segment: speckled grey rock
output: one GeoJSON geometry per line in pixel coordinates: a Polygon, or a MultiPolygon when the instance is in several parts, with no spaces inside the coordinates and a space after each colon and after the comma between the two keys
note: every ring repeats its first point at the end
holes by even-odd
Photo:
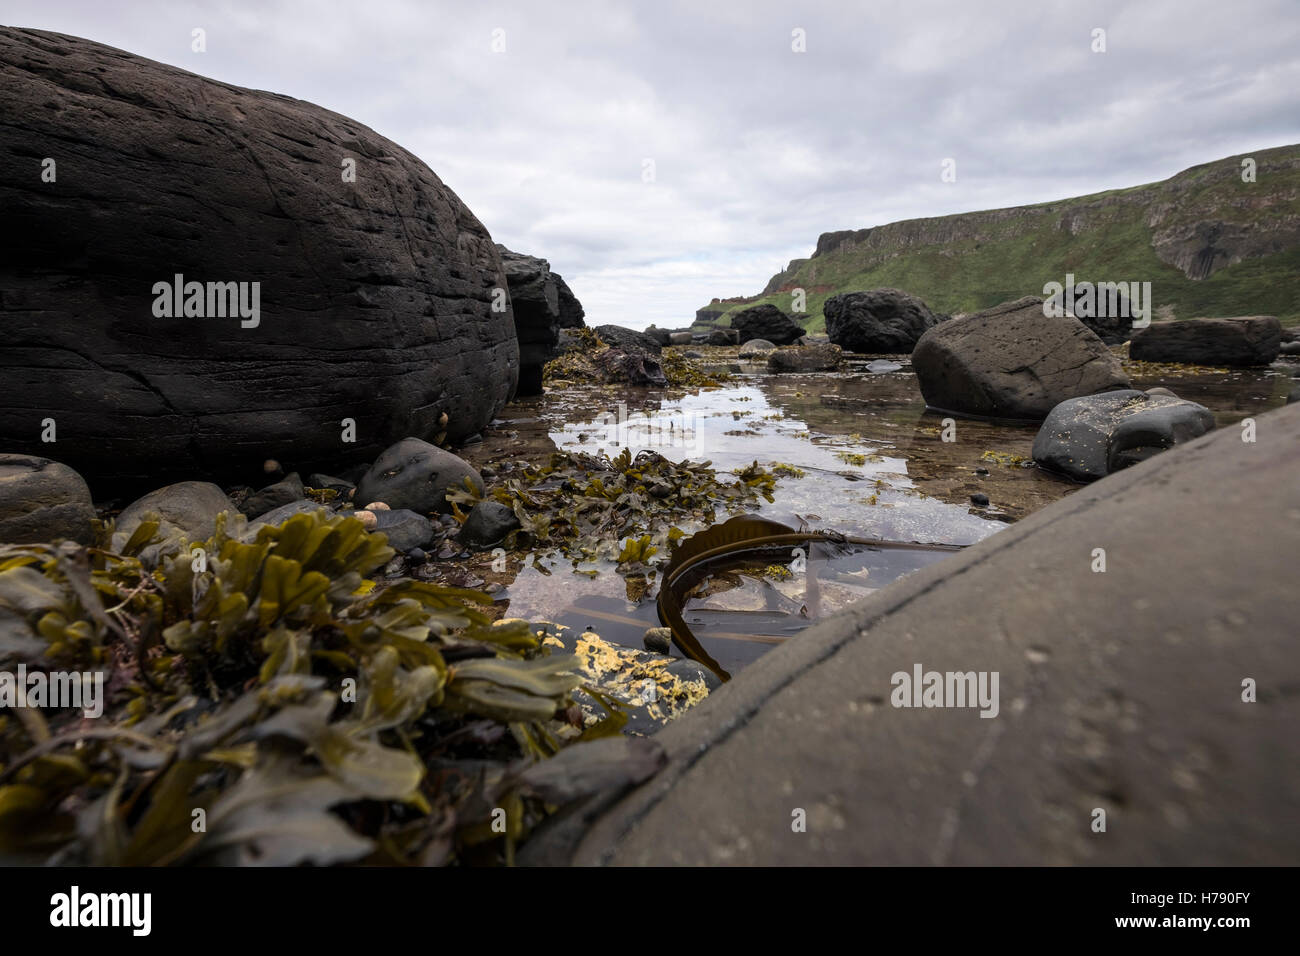
{"type": "Polygon", "coordinates": [[[72,468],[46,458],[19,454],[0,454],[0,543],[38,543],[64,539],[87,545],[94,541],[91,522],[96,516],[89,489],[83,478],[72,468]]]}
{"type": "Polygon", "coordinates": [[[374,502],[383,502],[393,509],[407,509],[424,514],[450,511],[444,496],[452,486],[460,487],[467,477],[481,493],[484,484],[477,472],[459,457],[418,438],[407,438],[385,450],[357,484],[354,502],[363,507],[374,502]]]}

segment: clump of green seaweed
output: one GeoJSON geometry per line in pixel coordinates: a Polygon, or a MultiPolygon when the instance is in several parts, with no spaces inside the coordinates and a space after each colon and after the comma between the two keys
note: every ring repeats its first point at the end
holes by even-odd
{"type": "Polygon", "coordinates": [[[381,585],[372,576],[394,555],[382,534],[369,534],[357,519],[320,510],[250,532],[241,516],[223,515],[212,538],[201,542],[156,541],[157,522],[145,521],[119,551],[73,545],[0,545],[0,669],[93,671],[103,678],[103,716],[26,705],[0,712],[0,854],[10,859],[96,865],[369,863],[420,864],[512,862],[516,843],[561,802],[580,796],[581,781],[630,782],[652,774],[662,755],[648,742],[615,737],[625,717],[612,703],[602,723],[585,722],[572,696],[582,683],[573,659],[544,645],[545,627],[518,620],[490,622],[487,594],[407,579],[381,585]]]}
{"type": "MultiPolygon", "coordinates": [[[[687,533],[680,525],[709,526],[721,512],[730,515],[755,509],[762,500],[773,501],[777,475],[755,463],[735,471],[731,480],[722,479],[709,462],[674,462],[651,450],[643,450],[634,457],[626,447],[618,455],[554,452],[546,466],[528,465],[503,478],[487,492],[487,497],[511,508],[521,525],[503,542],[508,549],[527,549],[537,556],[554,551],[575,562],[609,560],[626,569],[648,565],[653,555],[666,560],[673,544],[687,533]]],[[[447,494],[455,515],[462,520],[479,498],[473,488],[455,488],[447,494]]]]}

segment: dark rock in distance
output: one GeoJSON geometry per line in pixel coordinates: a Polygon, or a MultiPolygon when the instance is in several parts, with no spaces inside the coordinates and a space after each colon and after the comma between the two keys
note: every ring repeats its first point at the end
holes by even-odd
{"type": "Polygon", "coordinates": [[[741,341],[758,338],[765,339],[777,345],[793,344],[805,335],[805,330],[788,315],[772,304],[760,304],[734,314],[731,318],[731,328],[738,332],[741,341]]]}
{"type": "Polygon", "coordinates": [[[520,373],[517,394],[530,395],[542,393],[542,368],[555,351],[560,330],[566,328],[577,328],[583,325],[583,310],[567,285],[557,273],[552,272],[548,261],[542,258],[514,252],[500,244],[496,244],[507,279],[520,351],[520,373]]]}
{"type": "Polygon", "coordinates": [[[5,346],[0,351],[0,447],[40,455],[40,419],[57,419],[59,455],[96,488],[138,493],[163,481],[201,477],[235,483],[268,458],[295,461],[305,470],[337,466],[343,419],[356,422],[349,455],[369,459],[406,433],[437,434],[443,413],[451,441],[482,429],[505,403],[518,377],[518,349],[511,313],[492,311],[493,291],[507,282],[488,231],[442,181],[414,155],[352,119],[291,97],[232,86],[77,37],[2,26],[0,37],[0,200],[6,227],[0,240],[5,346]],[[204,316],[158,317],[154,309],[177,275],[202,286],[204,316]],[[208,289],[207,283],[244,283],[247,305],[258,282],[259,319],[212,315],[236,286],[208,289]],[[42,156],[58,159],[56,182],[40,182],[42,156]],[[344,159],[355,161],[355,181],[344,180],[344,159]]]}
{"type": "Polygon", "coordinates": [[[938,319],[920,298],[897,289],[884,288],[867,291],[838,294],[827,299],[823,308],[828,336],[831,342],[850,352],[865,353],[910,353],[923,333],[938,323],[938,319]]]}
{"type": "Polygon", "coordinates": [[[768,371],[774,373],[829,371],[839,368],[843,362],[842,350],[836,345],[812,345],[812,346],[780,348],[767,355],[768,371]]]}
{"type": "Polygon", "coordinates": [[[1134,333],[1129,349],[1131,358],[1142,361],[1242,367],[1268,365],[1276,359],[1280,351],[1281,328],[1277,319],[1271,315],[1232,318],[1192,319],[1155,323],[1134,333]]]}

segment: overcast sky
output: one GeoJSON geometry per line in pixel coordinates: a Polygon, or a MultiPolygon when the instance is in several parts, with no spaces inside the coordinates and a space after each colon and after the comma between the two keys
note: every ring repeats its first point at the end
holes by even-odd
{"type": "Polygon", "coordinates": [[[810,255],[819,233],[919,217],[1043,201],[1162,179],[1193,164],[1300,140],[1300,3],[1295,0],[1152,0],[1148,2],[923,2],[742,2],[735,0],[628,2],[398,2],[229,2],[56,0],[0,0],[0,22],[79,35],[230,83],[288,94],[353,117],[420,156],[463,199],[500,243],[550,260],[584,304],[590,324],[684,326],[711,297],[755,293],[792,258],[810,255]],[[191,52],[193,28],[206,30],[207,52],[191,52]],[[956,183],[941,182],[942,162],[955,159],[956,183]],[[1106,53],[1092,52],[1096,28],[1105,29],[1106,53]],[[806,52],[795,52],[795,30],[802,30],[806,52]]]}

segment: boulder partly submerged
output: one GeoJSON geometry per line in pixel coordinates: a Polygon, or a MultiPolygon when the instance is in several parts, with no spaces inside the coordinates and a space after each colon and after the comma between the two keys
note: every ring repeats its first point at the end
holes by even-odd
{"type": "Polygon", "coordinates": [[[912,364],[927,405],[937,410],[987,417],[1017,419],[1042,419],[1062,400],[1131,386],[1118,360],[1092,331],[1072,317],[1046,315],[1041,297],[1026,297],[962,318],[942,322],[923,333],[912,353],[912,364]]]}
{"type": "Polygon", "coordinates": [[[1048,415],[1034,440],[1032,456],[1040,465],[1078,480],[1091,481],[1144,460],[1177,444],[1199,437],[1214,428],[1214,415],[1204,406],[1169,395],[1130,390],[1120,390],[1068,400],[1055,407],[1048,415]]]}
{"type": "Polygon", "coordinates": [[[1090,485],[968,549],[910,575],[774,650],[657,737],[669,756],[664,770],[633,791],[588,801],[524,849],[523,861],[604,864],[1290,865],[1300,856],[1300,700],[1290,689],[1300,685],[1300,595],[1289,558],[1300,551],[1300,407],[1288,406],[1256,418],[1256,443],[1242,442],[1239,428],[1221,429],[1090,485]],[[901,680],[917,669],[999,677],[996,717],[982,718],[979,707],[894,707],[901,680]]]}
{"type": "Polygon", "coordinates": [[[0,448],[40,455],[42,419],[57,422],[59,456],[98,489],[114,484],[137,492],[177,478],[241,481],[272,457],[303,469],[371,458],[405,434],[436,435],[444,413],[452,442],[480,431],[506,402],[518,376],[518,349],[510,310],[492,311],[507,283],[489,233],[454,193],[417,157],[354,120],[298,99],[221,83],[82,38],[0,26],[0,202],[6,225],[0,244],[5,344],[0,353],[0,448]],[[355,442],[340,442],[344,419],[353,421],[355,442]]]}

